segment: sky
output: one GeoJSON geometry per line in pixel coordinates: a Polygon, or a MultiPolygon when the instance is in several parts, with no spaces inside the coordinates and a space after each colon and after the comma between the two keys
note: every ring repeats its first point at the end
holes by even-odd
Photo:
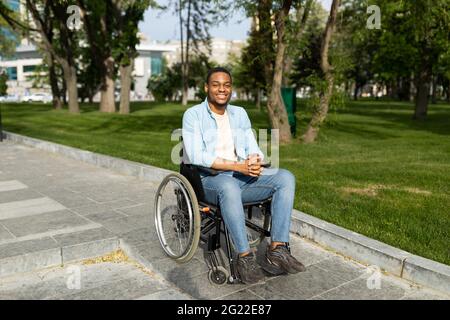
{"type": "MultiPolygon", "coordinates": [[[[179,28],[178,19],[172,8],[165,11],[150,9],[145,13],[144,20],[139,26],[141,32],[145,34],[149,40],[163,41],[179,39],[179,28]]],[[[228,23],[211,29],[210,34],[214,37],[222,38],[230,40],[246,40],[250,26],[250,19],[246,18],[243,11],[237,11],[232,17],[228,23]]],[[[329,10],[332,0],[319,0],[326,9],[329,10]]],[[[167,5],[170,0],[158,0],[157,2],[162,5],[167,5]]]]}

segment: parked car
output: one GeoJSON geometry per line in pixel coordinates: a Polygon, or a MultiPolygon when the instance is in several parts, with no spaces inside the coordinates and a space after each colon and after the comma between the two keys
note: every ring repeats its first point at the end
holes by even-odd
{"type": "Polygon", "coordinates": [[[11,95],[1,96],[0,98],[0,102],[6,102],[4,103],[8,102],[10,103],[11,102],[20,102],[19,96],[16,93],[15,95],[11,95]]]}
{"type": "Polygon", "coordinates": [[[24,96],[22,98],[22,102],[37,102],[48,103],[52,101],[52,95],[44,93],[35,93],[30,95],[24,96]]]}

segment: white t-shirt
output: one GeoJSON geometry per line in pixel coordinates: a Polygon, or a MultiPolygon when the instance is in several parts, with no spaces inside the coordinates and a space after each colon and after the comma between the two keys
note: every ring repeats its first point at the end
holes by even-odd
{"type": "Polygon", "coordinates": [[[216,156],[220,158],[233,161],[237,161],[237,155],[236,155],[234,143],[231,128],[227,111],[225,109],[225,113],[223,115],[212,113],[216,121],[218,129],[217,134],[216,156]]]}

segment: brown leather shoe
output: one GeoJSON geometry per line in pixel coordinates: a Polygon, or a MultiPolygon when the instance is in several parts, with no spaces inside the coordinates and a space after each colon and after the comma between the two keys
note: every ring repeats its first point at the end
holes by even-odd
{"type": "Polygon", "coordinates": [[[296,274],[294,273],[302,272],[306,270],[305,266],[294,257],[291,254],[289,249],[287,245],[279,245],[275,248],[271,249],[270,243],[267,248],[265,256],[268,263],[280,269],[287,273],[296,274]]]}

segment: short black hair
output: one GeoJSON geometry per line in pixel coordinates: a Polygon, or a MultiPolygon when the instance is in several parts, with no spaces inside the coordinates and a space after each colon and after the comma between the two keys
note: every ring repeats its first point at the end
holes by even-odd
{"type": "Polygon", "coordinates": [[[222,67],[215,67],[211,69],[208,72],[206,79],[206,84],[210,83],[209,82],[209,80],[212,74],[216,73],[221,72],[228,74],[230,77],[232,83],[232,78],[231,74],[226,68],[222,67]]]}

